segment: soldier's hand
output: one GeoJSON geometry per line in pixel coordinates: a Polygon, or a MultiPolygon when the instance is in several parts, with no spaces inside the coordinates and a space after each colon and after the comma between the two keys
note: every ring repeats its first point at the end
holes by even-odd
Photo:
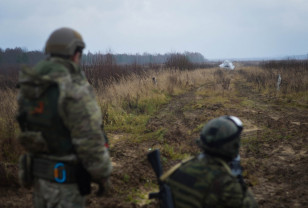
{"type": "Polygon", "coordinates": [[[96,196],[100,197],[107,193],[111,185],[109,177],[108,178],[104,178],[98,182],[99,188],[97,192],[96,191],[96,196]]]}

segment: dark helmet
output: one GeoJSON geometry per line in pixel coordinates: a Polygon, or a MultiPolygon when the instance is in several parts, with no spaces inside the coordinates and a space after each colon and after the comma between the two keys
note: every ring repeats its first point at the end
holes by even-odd
{"type": "Polygon", "coordinates": [[[204,151],[208,154],[221,157],[228,160],[231,160],[237,156],[239,152],[240,140],[240,134],[243,128],[242,122],[239,118],[232,116],[221,116],[221,117],[210,120],[203,128],[201,132],[200,137],[199,144],[204,151]]]}
{"type": "Polygon", "coordinates": [[[61,28],[56,30],[51,34],[46,43],[45,49],[45,53],[47,54],[65,56],[70,56],[74,55],[74,54],[77,49],[81,51],[84,47],[85,49],[85,44],[80,34],[76,31],[72,29],[68,28],[61,28]]]}

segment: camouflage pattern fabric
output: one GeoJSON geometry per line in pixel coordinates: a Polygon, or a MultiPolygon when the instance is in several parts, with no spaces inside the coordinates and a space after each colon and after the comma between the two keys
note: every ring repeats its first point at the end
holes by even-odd
{"type": "Polygon", "coordinates": [[[77,185],[75,184],[59,184],[40,179],[37,179],[35,182],[33,203],[35,208],[84,208],[86,200],[84,196],[80,196],[77,185]]]}
{"type": "MultiPolygon", "coordinates": [[[[78,159],[82,163],[84,167],[90,174],[93,182],[100,181],[110,175],[112,169],[108,149],[105,147],[107,139],[102,129],[102,118],[100,109],[95,98],[94,90],[89,84],[80,68],[74,62],[58,58],[49,58],[39,63],[33,68],[25,68],[20,71],[19,80],[20,89],[18,97],[19,109],[22,109],[22,105],[25,99],[36,99],[42,95],[50,85],[54,84],[58,85],[59,93],[57,108],[59,114],[65,126],[69,130],[70,136],[70,141],[74,151],[67,154],[76,154],[78,159]]],[[[45,193],[39,193],[45,191],[51,193],[53,189],[58,195],[55,199],[63,193],[62,197],[66,197],[66,191],[71,190],[71,192],[77,194],[78,190],[74,184],[69,185],[57,184],[50,185],[47,181],[40,180],[35,185],[35,199],[39,200],[46,200],[45,193]],[[64,191],[56,192],[62,186],[64,191]]],[[[39,152],[43,149],[37,150],[33,148],[42,146],[42,144],[32,145],[32,153],[36,153],[36,156],[42,156],[45,158],[57,159],[58,155],[51,151],[39,152]]],[[[25,131],[21,133],[21,138],[28,138],[31,133],[25,131]]],[[[77,199],[72,193],[72,197],[81,202],[82,198],[77,199]]],[[[57,206],[50,207],[71,207],[69,206],[57,206]]],[[[66,155],[62,153],[59,159],[66,155]]],[[[50,204],[54,197],[50,197],[50,204]]],[[[70,162],[76,163],[75,160],[70,162]]],[[[39,207],[46,207],[44,206],[36,206],[39,207]]],[[[57,129],[52,130],[57,131],[57,129]]]]}
{"type": "Polygon", "coordinates": [[[171,187],[175,207],[180,208],[188,208],[192,207],[197,208],[208,207],[212,208],[227,207],[235,207],[239,208],[242,207],[253,208],[258,206],[251,192],[247,188],[245,184],[240,184],[236,178],[232,174],[230,169],[226,163],[221,159],[201,154],[200,156],[186,162],[181,165],[177,169],[170,173],[167,172],[161,179],[171,187]]]}

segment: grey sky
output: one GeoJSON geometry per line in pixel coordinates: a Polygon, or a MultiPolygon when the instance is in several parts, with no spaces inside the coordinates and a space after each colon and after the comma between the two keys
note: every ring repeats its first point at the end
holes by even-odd
{"type": "Polygon", "coordinates": [[[23,47],[29,50],[42,50],[48,37],[53,30],[64,26],[73,28],[81,33],[87,45],[86,51],[106,53],[109,49],[114,53],[160,53],[189,51],[202,53],[206,58],[236,58],[267,57],[304,54],[308,54],[308,0],[302,0],[159,0],[16,0],[0,0],[0,48],[6,48],[23,47]]]}

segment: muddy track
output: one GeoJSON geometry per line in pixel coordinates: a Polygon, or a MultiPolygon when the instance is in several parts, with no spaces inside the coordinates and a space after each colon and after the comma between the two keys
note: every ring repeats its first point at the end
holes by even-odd
{"type": "MultiPolygon", "coordinates": [[[[200,151],[194,143],[200,132],[194,129],[212,118],[222,115],[235,115],[242,119],[245,127],[242,137],[247,140],[254,139],[253,146],[243,145],[241,151],[242,163],[245,170],[244,178],[254,193],[261,207],[271,208],[276,207],[308,207],[308,195],[307,191],[308,183],[308,157],[307,153],[308,109],[283,107],[272,98],[266,97],[254,92],[242,80],[234,80],[234,85],[237,95],[228,97],[232,105],[223,103],[207,104],[205,97],[195,94],[200,89],[212,87],[207,85],[197,89],[193,89],[181,95],[173,97],[170,103],[163,106],[157,114],[148,121],[147,126],[149,132],[154,132],[163,129],[164,133],[163,139],[150,139],[139,141],[126,139],[128,135],[117,133],[109,135],[115,143],[112,147],[111,153],[114,169],[111,179],[113,185],[108,195],[98,199],[92,192],[87,201],[90,208],[107,207],[158,207],[155,202],[147,204],[146,194],[156,189],[152,185],[156,180],[153,172],[145,157],[150,149],[161,148],[168,144],[176,153],[195,155],[200,151]],[[136,194],[130,197],[129,192],[138,193],[139,198],[135,201],[136,194]],[[194,107],[201,100],[205,100],[201,107],[194,107]],[[251,105],[241,104],[244,99],[249,101],[251,105]]],[[[11,187],[0,188],[0,207],[31,207],[31,191],[20,188],[16,184],[11,187]]],[[[162,155],[165,159],[164,164],[165,169],[177,163],[179,159],[172,159],[167,152],[162,151],[162,155]]],[[[94,191],[98,188],[93,186],[94,191]]]]}

